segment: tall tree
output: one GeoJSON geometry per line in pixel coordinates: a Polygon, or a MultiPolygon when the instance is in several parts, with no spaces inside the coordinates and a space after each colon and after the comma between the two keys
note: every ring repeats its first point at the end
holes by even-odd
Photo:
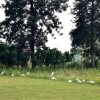
{"type": "MultiPolygon", "coordinates": [[[[15,45],[17,50],[17,59],[21,59],[19,57],[21,50],[22,52],[22,48],[21,43],[23,46],[23,41],[20,42],[19,40],[21,40],[25,38],[24,33],[25,33],[25,29],[24,18],[25,15],[21,14],[24,13],[24,9],[23,8],[25,7],[25,3],[24,3],[19,0],[5,0],[5,5],[2,5],[3,9],[4,7],[5,15],[6,17],[4,21],[0,23],[0,29],[1,27],[0,34],[1,38],[5,38],[8,44],[10,49],[11,49],[12,45],[15,45]],[[20,50],[17,49],[20,48],[20,50]]],[[[11,56],[11,53],[10,54],[11,56]]],[[[18,63],[18,60],[17,61],[18,63]]]]}
{"type": "Polygon", "coordinates": [[[35,50],[36,48],[44,46],[46,41],[47,41],[47,34],[49,34],[50,33],[53,37],[54,35],[53,30],[56,30],[60,35],[60,29],[62,28],[60,24],[61,24],[58,17],[56,16],[55,12],[57,12],[61,13],[62,11],[66,11],[67,5],[67,1],[69,0],[5,0],[6,3],[3,6],[5,10],[5,13],[6,17],[5,21],[0,24],[2,24],[1,27],[3,35],[4,36],[8,39],[16,41],[23,36],[25,40],[26,41],[28,42],[30,46],[31,56],[32,64],[32,68],[34,68],[36,66],[35,61],[35,50]]]}
{"type": "Polygon", "coordinates": [[[86,52],[87,49],[90,53],[88,54],[90,58],[91,63],[91,67],[94,67],[95,65],[95,58],[96,54],[95,45],[97,40],[99,40],[100,41],[100,17],[99,19],[100,13],[100,5],[99,0],[75,0],[75,2],[74,7],[72,12],[75,16],[75,21],[74,21],[76,24],[76,28],[72,30],[70,34],[71,34],[72,44],[75,47],[79,46],[83,48],[86,52]]]}

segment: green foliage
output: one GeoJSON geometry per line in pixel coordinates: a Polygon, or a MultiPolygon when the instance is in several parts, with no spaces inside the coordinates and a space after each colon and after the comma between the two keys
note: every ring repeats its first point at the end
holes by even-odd
{"type": "Polygon", "coordinates": [[[8,59],[9,53],[9,49],[7,45],[8,44],[2,44],[4,43],[0,42],[0,63],[3,63],[8,64],[8,60],[9,58],[8,59]]]}
{"type": "Polygon", "coordinates": [[[37,63],[37,65],[41,66],[42,65],[50,66],[54,65],[52,66],[56,65],[63,64],[72,60],[72,58],[71,54],[68,53],[70,52],[60,53],[62,52],[57,49],[56,48],[52,49],[45,47],[47,48],[42,49],[38,49],[36,53],[37,63]]]}
{"type": "Polygon", "coordinates": [[[73,68],[80,69],[85,68],[82,62],[79,62],[74,61],[66,63],[66,67],[69,68],[73,68]]]}
{"type": "Polygon", "coordinates": [[[20,52],[20,54],[21,55],[17,56],[17,51],[15,47],[13,46],[9,47],[7,44],[0,42],[0,64],[2,64],[6,65],[10,67],[10,66],[15,65],[17,66],[18,63],[22,66],[27,66],[27,62],[29,59],[30,54],[27,52],[20,52]],[[17,59],[20,59],[20,62],[18,62],[17,63],[17,59]]]}
{"type": "Polygon", "coordinates": [[[72,61],[73,57],[73,54],[68,52],[64,52],[63,57],[66,57],[64,58],[65,62],[69,62],[72,61]]]}

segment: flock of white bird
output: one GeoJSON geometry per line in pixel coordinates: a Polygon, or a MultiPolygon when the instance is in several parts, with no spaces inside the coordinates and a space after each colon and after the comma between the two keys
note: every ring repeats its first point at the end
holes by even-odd
{"type": "MultiPolygon", "coordinates": [[[[92,80],[88,81],[84,80],[81,80],[77,78],[76,81],[76,82],[81,83],[86,83],[95,84],[96,82],[92,80]]],[[[55,72],[52,72],[51,75],[51,79],[53,80],[57,80],[56,75],[55,77],[55,72]]],[[[73,81],[72,80],[68,80],[68,83],[72,83],[73,81]]],[[[75,81],[75,80],[74,79],[74,81],[75,81]]]]}
{"type": "MultiPolygon", "coordinates": [[[[5,74],[5,71],[2,71],[4,72],[1,72],[0,76],[1,74],[1,76],[5,74]]],[[[26,74],[20,74],[20,76],[24,77],[25,75],[26,74]]],[[[27,72],[26,75],[31,75],[30,74],[30,72],[27,72]]],[[[12,73],[11,76],[14,77],[16,75],[12,73]]]]}
{"type": "MultiPolygon", "coordinates": [[[[96,82],[92,80],[89,81],[77,79],[75,80],[79,83],[86,83],[95,84],[96,82]]],[[[72,83],[73,81],[72,80],[68,80],[68,83],[72,83]]]]}
{"type": "MultiPolygon", "coordinates": [[[[79,83],[86,83],[84,82],[88,83],[95,84],[96,82],[92,80],[88,81],[84,80],[81,80],[77,78],[76,81],[79,83]]],[[[51,79],[53,80],[57,80],[55,73],[56,72],[52,72],[51,75],[51,79]]],[[[5,71],[2,71],[4,72],[1,72],[0,76],[1,74],[1,76],[4,75],[5,71]]],[[[68,83],[72,83],[73,81],[72,80],[68,80],[68,83]]],[[[30,72],[27,72],[26,75],[30,75],[30,72]]],[[[15,76],[12,72],[11,76],[14,77],[15,76]]],[[[26,74],[21,74],[22,77],[26,76],[24,75],[26,74]]],[[[74,79],[74,81],[75,81],[75,80],[74,79]]]]}

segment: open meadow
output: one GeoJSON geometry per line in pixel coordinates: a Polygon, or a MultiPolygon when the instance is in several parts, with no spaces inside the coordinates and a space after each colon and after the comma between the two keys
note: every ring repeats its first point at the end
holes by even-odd
{"type": "Polygon", "coordinates": [[[76,70],[78,71],[69,70],[63,71],[65,70],[60,71],[56,71],[56,72],[58,75],[56,80],[53,80],[49,77],[50,73],[48,72],[41,72],[37,71],[33,72],[30,73],[30,76],[26,76],[22,77],[23,76],[17,76],[13,77],[8,75],[9,76],[0,76],[0,100],[100,100],[100,81],[99,70],[87,70],[87,73],[84,69],[83,72],[76,70]],[[76,80],[76,78],[88,80],[93,80],[97,83],[93,84],[87,83],[86,82],[82,83],[78,83],[76,80]],[[68,79],[72,80],[74,82],[68,82],[68,79]],[[94,71],[94,76],[92,75],[93,73],[94,71]],[[65,74],[62,74],[63,73],[65,74]]]}
{"type": "Polygon", "coordinates": [[[0,0],[0,100],[100,100],[100,0],[0,0]]]}

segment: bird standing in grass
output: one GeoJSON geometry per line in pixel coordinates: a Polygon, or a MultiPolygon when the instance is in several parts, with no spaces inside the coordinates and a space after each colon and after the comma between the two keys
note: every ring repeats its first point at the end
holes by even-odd
{"type": "Polygon", "coordinates": [[[56,72],[52,72],[51,74],[51,78],[52,80],[56,80],[55,73],[56,72]]]}
{"type": "Polygon", "coordinates": [[[85,80],[82,80],[82,82],[85,82],[85,80]]]}
{"type": "Polygon", "coordinates": [[[14,74],[11,74],[12,77],[14,77],[14,74]]]}
{"type": "Polygon", "coordinates": [[[72,80],[68,80],[68,83],[72,83],[72,80]]]}
{"type": "Polygon", "coordinates": [[[95,81],[91,80],[92,81],[88,81],[88,83],[95,84],[95,81]]]}
{"type": "Polygon", "coordinates": [[[27,75],[30,75],[30,72],[27,72],[27,75]]]}
{"type": "Polygon", "coordinates": [[[20,75],[23,77],[26,75],[22,74],[20,75]]]}
{"type": "Polygon", "coordinates": [[[78,83],[82,83],[82,81],[78,79],[76,79],[78,83]]]}
{"type": "Polygon", "coordinates": [[[0,73],[2,74],[0,75],[2,75],[6,72],[4,71],[0,73]]]}

